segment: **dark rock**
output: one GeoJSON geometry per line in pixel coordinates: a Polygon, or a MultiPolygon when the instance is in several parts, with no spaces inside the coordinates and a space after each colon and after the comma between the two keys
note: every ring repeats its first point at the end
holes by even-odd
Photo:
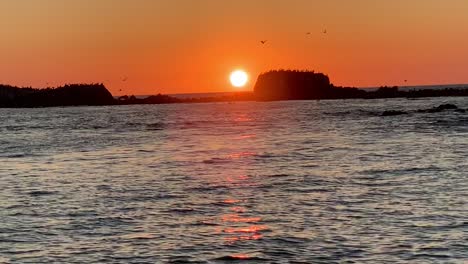
{"type": "Polygon", "coordinates": [[[426,109],[418,110],[418,112],[427,113],[436,113],[441,112],[447,110],[460,110],[456,105],[450,104],[442,104],[437,107],[429,108],[431,109],[426,109]]]}
{"type": "Polygon", "coordinates": [[[408,113],[404,111],[394,110],[387,110],[389,111],[384,111],[381,116],[395,116],[408,114],[408,113]]]}
{"type": "Polygon", "coordinates": [[[459,108],[455,105],[451,104],[443,104],[437,107],[437,109],[441,111],[446,110],[450,110],[457,109],[459,108]]]}

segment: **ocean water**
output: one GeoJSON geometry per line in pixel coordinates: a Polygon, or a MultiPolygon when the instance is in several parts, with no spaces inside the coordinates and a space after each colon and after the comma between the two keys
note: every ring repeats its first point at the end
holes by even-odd
{"type": "Polygon", "coordinates": [[[26,109],[0,109],[0,263],[468,263],[468,114],[449,110],[439,113],[420,113],[415,111],[449,103],[468,109],[468,98],[434,98],[430,99],[354,100],[223,103],[26,109]],[[383,110],[407,110],[409,115],[381,117],[383,110]]]}

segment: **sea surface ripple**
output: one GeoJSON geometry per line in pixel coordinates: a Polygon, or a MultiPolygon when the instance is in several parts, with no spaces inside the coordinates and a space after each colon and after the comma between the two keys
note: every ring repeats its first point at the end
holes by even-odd
{"type": "Polygon", "coordinates": [[[416,112],[449,102],[467,110],[468,100],[464,98],[436,98],[432,99],[350,100],[225,103],[22,109],[0,109],[0,263],[468,263],[468,114],[449,110],[438,113],[416,112]],[[380,116],[384,110],[405,110],[410,114],[397,116],[380,116]]]}

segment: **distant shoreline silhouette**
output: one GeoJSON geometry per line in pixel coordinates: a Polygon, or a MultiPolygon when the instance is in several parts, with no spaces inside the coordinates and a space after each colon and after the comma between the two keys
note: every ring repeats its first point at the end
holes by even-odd
{"type": "Polygon", "coordinates": [[[352,87],[338,87],[333,85],[326,74],[311,71],[285,70],[274,70],[259,74],[253,92],[238,92],[227,95],[198,98],[179,98],[167,95],[158,94],[144,98],[137,98],[131,94],[114,98],[103,84],[71,84],[55,88],[36,89],[32,88],[23,88],[7,85],[0,85],[0,108],[9,108],[47,107],[60,106],[103,105],[161,104],[186,103],[224,102],[241,101],[266,101],[289,100],[316,100],[339,99],[372,99],[395,98],[405,98],[409,99],[427,97],[468,96],[468,88],[427,89],[403,91],[396,86],[391,87],[383,86],[374,91],[368,91],[352,87]]]}

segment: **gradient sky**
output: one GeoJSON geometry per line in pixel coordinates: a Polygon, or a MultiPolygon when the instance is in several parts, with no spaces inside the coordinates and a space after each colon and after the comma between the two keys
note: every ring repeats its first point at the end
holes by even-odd
{"type": "Polygon", "coordinates": [[[237,90],[229,84],[228,74],[236,68],[246,69],[252,79],[246,90],[252,89],[257,75],[265,70],[281,68],[310,69],[327,73],[335,85],[363,86],[399,85],[422,84],[468,83],[468,0],[460,0],[235,0],[0,0],[0,82],[13,85],[41,87],[80,82],[103,82],[113,94],[191,93],[237,90]],[[267,45],[261,45],[259,40],[268,40],[267,45]],[[327,34],[321,33],[326,28],[327,34]]]}

